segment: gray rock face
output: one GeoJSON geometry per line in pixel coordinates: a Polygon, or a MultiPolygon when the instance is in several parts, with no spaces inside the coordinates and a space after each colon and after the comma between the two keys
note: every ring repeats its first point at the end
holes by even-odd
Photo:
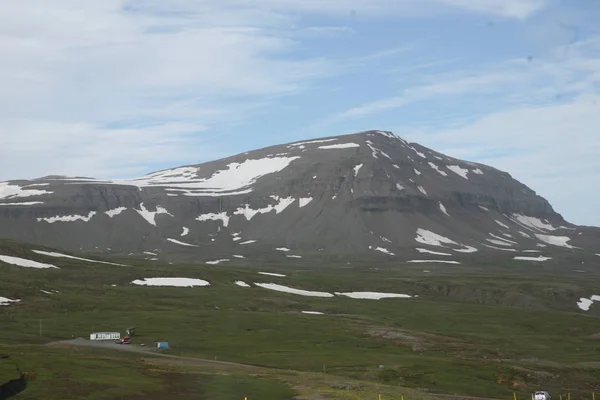
{"type": "Polygon", "coordinates": [[[578,227],[565,221],[546,200],[508,174],[488,166],[455,159],[383,131],[368,131],[355,134],[274,146],[203,164],[156,172],[138,179],[114,181],[50,176],[30,181],[12,181],[0,183],[0,236],[70,250],[100,250],[172,260],[200,261],[272,256],[292,259],[313,254],[332,255],[370,254],[407,260],[439,258],[451,260],[461,256],[497,252],[510,256],[537,257],[543,252],[572,249],[581,246],[581,251],[600,253],[600,229],[578,227]]]}

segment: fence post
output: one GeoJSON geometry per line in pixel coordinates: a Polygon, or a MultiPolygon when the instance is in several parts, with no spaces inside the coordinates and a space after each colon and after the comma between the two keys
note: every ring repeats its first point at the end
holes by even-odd
{"type": "Polygon", "coordinates": [[[595,400],[595,392],[593,392],[592,395],[592,400],[595,400]]]}
{"type": "Polygon", "coordinates": [[[516,392],[513,392],[513,399],[516,400],[517,400],[517,397],[516,392]]]}

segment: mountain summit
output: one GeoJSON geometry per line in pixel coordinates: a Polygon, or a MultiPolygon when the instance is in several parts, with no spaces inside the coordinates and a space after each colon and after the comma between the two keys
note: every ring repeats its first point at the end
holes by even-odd
{"type": "Polygon", "coordinates": [[[124,180],[99,180],[91,178],[50,176],[28,181],[0,182],[0,236],[70,250],[100,250],[167,260],[212,261],[270,255],[287,258],[299,258],[317,254],[340,255],[374,254],[417,262],[414,257],[425,254],[453,262],[456,257],[493,252],[542,260],[549,258],[539,254],[520,254],[576,249],[600,252],[600,230],[575,226],[565,221],[546,200],[508,174],[488,166],[452,158],[384,131],[368,131],[359,133],[273,146],[206,163],[155,172],[140,178],[124,180]]]}

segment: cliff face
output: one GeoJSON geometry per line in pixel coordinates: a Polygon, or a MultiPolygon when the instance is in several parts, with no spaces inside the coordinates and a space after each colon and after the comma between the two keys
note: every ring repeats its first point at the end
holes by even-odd
{"type": "MultiPolygon", "coordinates": [[[[0,236],[72,250],[99,250],[139,254],[152,254],[167,259],[201,260],[271,254],[293,258],[298,254],[371,254],[411,258],[414,252],[434,254],[462,255],[480,252],[517,252],[525,250],[568,249],[582,239],[580,228],[565,222],[546,200],[508,174],[488,166],[455,159],[414,143],[410,143],[388,132],[369,131],[355,134],[274,146],[203,164],[156,172],[138,179],[115,181],[50,176],[30,181],[12,181],[0,183],[0,236]]],[[[594,228],[587,228],[585,247],[599,248],[600,236],[594,228]]]]}

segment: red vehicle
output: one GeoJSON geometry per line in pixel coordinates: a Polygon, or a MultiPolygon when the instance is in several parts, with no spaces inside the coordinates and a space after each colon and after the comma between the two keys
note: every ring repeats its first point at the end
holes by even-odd
{"type": "Polygon", "coordinates": [[[119,342],[116,343],[120,344],[131,344],[131,340],[129,336],[124,336],[126,337],[121,338],[119,342]]]}

